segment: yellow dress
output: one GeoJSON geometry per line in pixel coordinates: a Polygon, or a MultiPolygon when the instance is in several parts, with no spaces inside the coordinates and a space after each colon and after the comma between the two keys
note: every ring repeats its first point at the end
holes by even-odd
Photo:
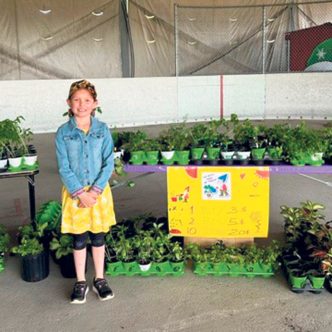
{"type": "MultiPolygon", "coordinates": [[[[80,202],[79,199],[72,199],[69,192],[64,186],[62,190],[62,216],[61,231],[62,233],[81,234],[87,231],[94,233],[107,233],[110,229],[111,226],[116,224],[116,222],[114,210],[112,192],[108,183],[102,193],[98,196],[96,204],[90,208],[81,208],[78,206],[80,202]]],[[[88,190],[88,186],[83,189],[88,190]]]]}

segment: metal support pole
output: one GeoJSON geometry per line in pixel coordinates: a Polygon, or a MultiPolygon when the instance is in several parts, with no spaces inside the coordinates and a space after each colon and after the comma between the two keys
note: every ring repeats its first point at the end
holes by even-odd
{"type": "Polygon", "coordinates": [[[266,60],[266,8],[267,7],[263,6],[263,18],[262,41],[263,45],[262,43],[262,73],[265,74],[266,60]]]}
{"type": "Polygon", "coordinates": [[[35,201],[35,184],[34,175],[31,175],[27,176],[28,181],[29,197],[30,214],[31,222],[34,223],[35,221],[36,212],[35,201]]]}

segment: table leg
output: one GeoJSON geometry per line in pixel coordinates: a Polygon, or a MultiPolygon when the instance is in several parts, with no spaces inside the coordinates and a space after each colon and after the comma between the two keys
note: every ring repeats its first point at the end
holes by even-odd
{"type": "Polygon", "coordinates": [[[35,206],[35,184],[34,175],[29,175],[28,178],[29,197],[30,213],[31,222],[35,222],[36,207],[35,206]]]}

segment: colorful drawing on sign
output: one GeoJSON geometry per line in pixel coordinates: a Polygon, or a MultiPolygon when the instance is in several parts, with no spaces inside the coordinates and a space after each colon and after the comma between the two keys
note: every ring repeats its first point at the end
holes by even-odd
{"type": "Polygon", "coordinates": [[[197,167],[185,167],[185,172],[186,170],[187,175],[193,178],[197,178],[197,174],[198,172],[197,167]]]}
{"type": "Polygon", "coordinates": [[[188,202],[189,198],[189,194],[190,188],[188,185],[183,192],[184,193],[182,193],[178,195],[172,196],[171,199],[172,202],[186,202],[184,203],[188,202]]]}
{"type": "Polygon", "coordinates": [[[204,200],[231,200],[231,188],[230,173],[221,173],[215,172],[213,173],[202,173],[202,191],[204,200]]]}

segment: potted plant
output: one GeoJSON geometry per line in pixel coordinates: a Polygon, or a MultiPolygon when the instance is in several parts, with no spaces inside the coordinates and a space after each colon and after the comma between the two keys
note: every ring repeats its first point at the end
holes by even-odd
{"type": "Polygon", "coordinates": [[[190,128],[190,141],[191,161],[196,165],[201,165],[202,163],[203,156],[205,149],[205,141],[207,128],[205,124],[197,124],[190,128]]]}
{"type": "Polygon", "coordinates": [[[186,126],[184,122],[183,123],[176,125],[172,125],[169,129],[167,133],[167,137],[171,137],[173,141],[174,151],[175,149],[175,155],[174,157],[176,162],[180,165],[188,165],[189,161],[189,157],[190,151],[189,152],[190,136],[190,131],[186,126]]]}
{"type": "Polygon", "coordinates": [[[267,129],[267,149],[268,159],[271,163],[273,165],[278,165],[282,161],[283,157],[284,148],[283,147],[287,140],[289,130],[290,130],[288,125],[286,124],[277,124],[272,127],[267,129]]]}
{"type": "Polygon", "coordinates": [[[174,137],[171,136],[169,132],[165,132],[160,135],[159,139],[161,151],[161,162],[166,165],[172,165],[175,161],[175,156],[174,141],[174,137]]]}
{"type": "Polygon", "coordinates": [[[9,243],[10,239],[9,234],[8,234],[4,225],[0,225],[0,272],[4,270],[4,256],[7,251],[8,251],[9,247],[9,243]]]}
{"type": "Polygon", "coordinates": [[[233,119],[234,128],[233,130],[234,140],[237,150],[235,154],[235,158],[240,164],[244,165],[248,164],[251,152],[250,151],[250,141],[256,134],[254,125],[252,123],[249,119],[247,119],[241,122],[236,118],[233,119]]]}
{"type": "Polygon", "coordinates": [[[127,150],[130,152],[130,158],[129,162],[135,165],[140,165],[144,163],[145,157],[144,146],[145,142],[148,138],[146,133],[139,130],[137,132],[131,133],[129,140],[129,142],[125,145],[127,150]]]}
{"type": "Polygon", "coordinates": [[[31,160],[29,154],[28,143],[32,137],[32,132],[28,129],[23,129],[21,126],[21,121],[25,119],[21,116],[20,116],[13,120],[7,119],[0,122],[0,128],[2,139],[1,137],[0,142],[1,147],[5,150],[8,157],[9,166],[9,170],[14,171],[20,170],[23,165],[29,168],[30,167],[35,166],[36,160],[36,154],[31,160]],[[22,158],[26,155],[28,164],[24,164],[24,159],[22,158]]]}
{"type": "Polygon", "coordinates": [[[323,135],[318,131],[307,127],[304,122],[303,122],[290,130],[289,131],[285,147],[288,158],[291,164],[298,166],[303,166],[307,164],[315,166],[319,166],[324,163],[323,156],[328,147],[328,143],[325,139],[323,135]]]}
{"type": "Polygon", "coordinates": [[[220,129],[222,121],[220,120],[212,120],[207,124],[207,128],[206,133],[204,138],[207,155],[207,161],[208,159],[210,165],[217,165],[219,161],[221,146],[220,147],[220,142],[223,136],[220,131],[220,129]]]}
{"type": "Polygon", "coordinates": [[[49,259],[48,252],[44,250],[44,248],[36,236],[35,238],[23,237],[20,244],[12,248],[11,251],[21,257],[21,275],[23,280],[29,282],[35,282],[40,281],[46,278],[49,274],[49,259]]]}
{"type": "Polygon", "coordinates": [[[147,139],[144,143],[143,146],[145,153],[145,160],[148,165],[157,165],[159,161],[159,156],[160,144],[158,140],[150,138],[151,139],[147,139]]]}
{"type": "Polygon", "coordinates": [[[151,268],[152,254],[154,240],[151,235],[151,231],[139,231],[139,233],[134,237],[133,242],[134,246],[136,250],[136,255],[139,266],[141,271],[147,271],[151,268]]]}
{"type": "MultiPolygon", "coordinates": [[[[61,273],[64,278],[76,278],[76,273],[74,261],[73,250],[73,238],[70,234],[65,234],[61,235],[54,232],[53,237],[50,243],[50,250],[55,252],[55,257],[59,264],[61,273]]],[[[86,261],[86,265],[85,269],[87,270],[87,259],[86,261]]]]}
{"type": "Polygon", "coordinates": [[[258,125],[260,126],[254,126],[253,136],[251,140],[250,139],[251,151],[251,156],[252,160],[255,165],[262,165],[264,164],[264,160],[266,149],[267,142],[266,133],[266,127],[262,125],[258,125]]]}
{"type": "Polygon", "coordinates": [[[169,247],[169,258],[172,270],[175,272],[184,272],[184,266],[185,256],[183,248],[178,241],[173,241],[175,242],[170,242],[169,247]]]}

